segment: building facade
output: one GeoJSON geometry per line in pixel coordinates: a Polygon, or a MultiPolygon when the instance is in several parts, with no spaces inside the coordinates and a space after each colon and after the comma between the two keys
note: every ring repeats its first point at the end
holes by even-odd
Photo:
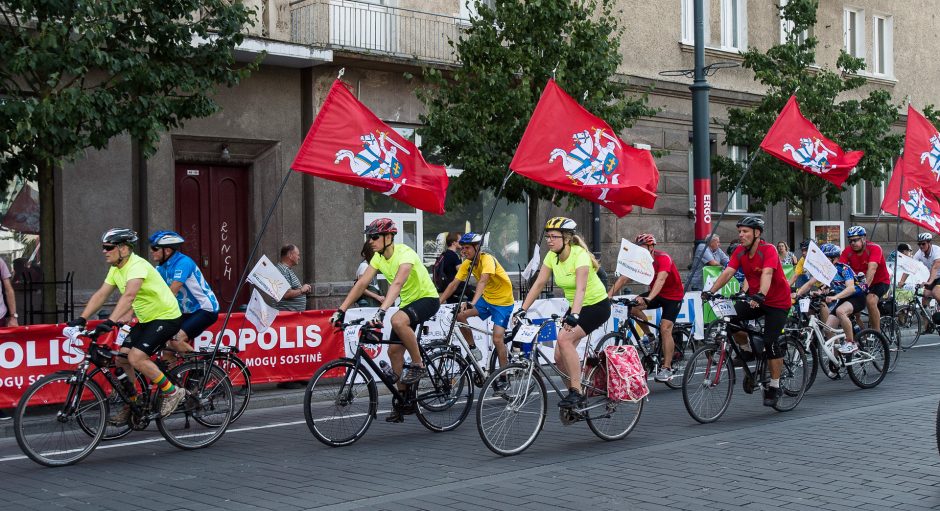
{"type": "MultiPolygon", "coordinates": [[[[248,295],[235,296],[235,288],[269,208],[274,207],[273,217],[260,239],[259,251],[274,260],[282,243],[298,244],[302,259],[297,274],[315,286],[308,308],[333,308],[349,288],[359,261],[362,226],[378,216],[392,216],[402,227],[402,240],[416,248],[429,265],[440,250],[440,232],[482,229],[492,197],[438,216],[423,213],[370,192],[289,171],[289,166],[339,70],[358,98],[388,124],[420,145],[419,118],[424,106],[415,96],[421,69],[432,65],[446,70],[459,64],[446,41],[458,35],[475,9],[456,0],[254,0],[260,18],[237,53],[245,63],[264,55],[260,68],[236,88],[220,90],[216,96],[222,111],[209,118],[191,120],[164,135],[155,154],[145,159],[131,139],[115,138],[106,150],[89,152],[57,174],[58,272],[74,271],[76,296],[80,304],[100,283],[106,271],[96,240],[108,227],[130,225],[143,233],[175,228],[187,238],[186,252],[195,258],[224,303],[244,303],[248,295]],[[285,176],[289,176],[281,201],[273,202],[285,176]]],[[[638,208],[622,220],[606,212],[601,217],[602,263],[611,270],[620,238],[651,231],[682,268],[689,264],[693,243],[691,168],[691,78],[661,76],[660,72],[693,68],[692,0],[653,2],[620,0],[623,62],[619,75],[638,93],[649,90],[649,103],[661,111],[620,134],[624,140],[665,151],[657,160],[661,176],[656,209],[638,208]]],[[[867,87],[888,89],[899,104],[908,96],[919,109],[939,98],[940,68],[923,66],[938,37],[927,16],[927,0],[898,3],[885,0],[822,1],[813,34],[819,39],[817,65],[832,69],[842,47],[867,60],[867,87]]],[[[740,51],[750,46],[765,49],[780,41],[784,30],[774,1],[707,0],[706,62],[741,62],[740,51]]],[[[755,104],[763,90],[748,70],[729,67],[710,77],[711,153],[745,159],[749,148],[726,147],[720,124],[730,108],[755,104]]],[[[529,246],[526,204],[499,204],[489,245],[510,271],[525,265],[529,246]]],[[[825,221],[874,225],[883,188],[864,184],[845,192],[843,204],[813,204],[812,218],[825,221]]],[[[794,244],[807,234],[783,203],[763,213],[768,225],[766,239],[794,244]]],[[[734,236],[734,221],[748,213],[748,197],[736,196],[719,230],[725,246],[734,236]]],[[[877,241],[895,240],[894,222],[882,220],[872,238],[877,241]]],[[[590,238],[590,207],[582,207],[571,213],[590,238]]],[[[712,194],[713,223],[729,199],[723,194],[712,194]]],[[[917,231],[904,225],[900,238],[911,239],[917,231]]]]}

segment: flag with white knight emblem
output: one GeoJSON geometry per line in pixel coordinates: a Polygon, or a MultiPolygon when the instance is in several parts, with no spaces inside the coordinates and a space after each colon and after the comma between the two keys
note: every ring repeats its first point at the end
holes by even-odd
{"type": "Polygon", "coordinates": [[[524,133],[510,166],[513,171],[546,186],[574,194],[603,206],[619,216],[627,215],[634,205],[652,209],[655,203],[659,174],[650,151],[632,147],[621,140],[606,122],[590,113],[564,92],[554,81],[550,80],[546,86],[524,133]]]}

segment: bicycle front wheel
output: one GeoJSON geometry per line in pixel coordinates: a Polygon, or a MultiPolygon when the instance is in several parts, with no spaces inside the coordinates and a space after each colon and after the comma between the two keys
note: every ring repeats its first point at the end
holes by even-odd
{"type": "Polygon", "coordinates": [[[801,343],[789,336],[784,339],[785,347],[780,383],[782,394],[774,408],[778,411],[789,411],[796,407],[803,397],[808,386],[809,373],[816,365],[808,366],[807,356],[801,343]]]}
{"type": "Polygon", "coordinates": [[[713,345],[705,345],[696,351],[686,365],[682,378],[682,385],[683,401],[688,412],[692,418],[701,423],[709,423],[719,419],[727,409],[731,400],[734,384],[734,372],[731,362],[729,352],[722,352],[713,345]]]}
{"type": "Polygon", "coordinates": [[[320,441],[329,446],[336,447],[352,444],[364,435],[371,423],[377,408],[377,391],[375,383],[371,376],[362,366],[357,366],[352,359],[338,359],[324,365],[314,373],[306,389],[304,397],[304,413],[306,422],[312,434],[320,441]]]}
{"type": "Polygon", "coordinates": [[[901,350],[901,331],[897,321],[893,316],[881,317],[881,329],[886,338],[888,339],[890,355],[890,360],[888,368],[888,372],[893,372],[896,366],[901,350]]]}
{"type": "Polygon", "coordinates": [[[42,465],[53,467],[75,464],[85,458],[95,449],[105,435],[108,412],[107,396],[95,382],[87,379],[81,385],[72,381],[76,374],[70,371],[62,371],[44,377],[32,384],[21,398],[14,414],[14,431],[17,442],[24,453],[32,460],[42,465]]]}
{"type": "Polygon", "coordinates": [[[902,348],[906,349],[910,349],[919,341],[922,336],[936,332],[931,317],[928,316],[923,308],[917,304],[912,303],[904,314],[902,325],[902,332],[905,332],[902,336],[902,348]]]}
{"type": "Polygon", "coordinates": [[[428,376],[419,380],[416,398],[418,406],[416,414],[420,422],[431,431],[440,432],[449,431],[458,427],[466,418],[472,406],[474,391],[467,362],[452,351],[443,351],[432,355],[427,362],[428,376]]]}
{"type": "Polygon", "coordinates": [[[477,405],[477,428],[483,442],[492,452],[504,456],[514,455],[522,452],[534,442],[543,427],[547,411],[547,398],[545,385],[537,371],[528,364],[517,363],[509,365],[491,374],[484,384],[483,390],[477,405]]]}
{"type": "Polygon", "coordinates": [[[607,382],[606,366],[594,365],[584,376],[584,380],[590,387],[585,386],[585,393],[587,400],[586,420],[590,429],[600,438],[606,441],[620,440],[628,435],[637,425],[642,412],[645,399],[641,399],[635,402],[627,401],[613,401],[608,398],[605,391],[594,386],[595,382],[607,382]]]}
{"type": "Polygon", "coordinates": [[[858,333],[854,338],[860,350],[852,358],[865,357],[866,361],[854,363],[850,360],[847,364],[849,377],[858,387],[867,389],[875,387],[883,380],[887,373],[890,362],[890,349],[887,340],[882,333],[871,329],[865,329],[858,333]]]}
{"type": "MultiPolygon", "coordinates": [[[[209,365],[208,361],[193,361],[177,366],[170,371],[167,377],[187,394],[174,411],[164,417],[156,419],[158,430],[169,443],[181,449],[189,450],[208,447],[220,439],[230,423],[234,405],[231,385],[225,371],[217,365],[209,365]],[[204,377],[208,370],[208,378],[204,377]],[[205,387],[201,385],[206,380],[205,387]]],[[[160,395],[156,400],[155,406],[158,410],[162,405],[164,396],[160,395]]]]}

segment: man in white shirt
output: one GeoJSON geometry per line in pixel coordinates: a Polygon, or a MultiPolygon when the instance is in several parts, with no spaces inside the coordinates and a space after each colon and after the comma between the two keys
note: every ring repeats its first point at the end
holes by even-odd
{"type": "Polygon", "coordinates": [[[922,233],[918,235],[918,249],[913,258],[927,267],[930,273],[925,285],[924,292],[925,299],[929,299],[931,295],[940,302],[940,286],[936,285],[940,282],[939,274],[940,270],[940,246],[932,244],[933,235],[929,233],[922,233]]]}

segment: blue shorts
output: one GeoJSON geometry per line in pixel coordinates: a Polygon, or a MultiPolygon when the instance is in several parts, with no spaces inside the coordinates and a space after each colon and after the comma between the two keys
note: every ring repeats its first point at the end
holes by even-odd
{"type": "Polygon", "coordinates": [[[217,321],[219,313],[201,309],[191,313],[182,314],[182,323],[180,329],[184,331],[190,340],[194,339],[217,321]]]}
{"type": "Polygon", "coordinates": [[[505,329],[508,328],[509,321],[513,311],[514,305],[499,306],[491,304],[481,297],[475,305],[481,320],[486,320],[491,317],[495,326],[499,326],[505,329]]]}

